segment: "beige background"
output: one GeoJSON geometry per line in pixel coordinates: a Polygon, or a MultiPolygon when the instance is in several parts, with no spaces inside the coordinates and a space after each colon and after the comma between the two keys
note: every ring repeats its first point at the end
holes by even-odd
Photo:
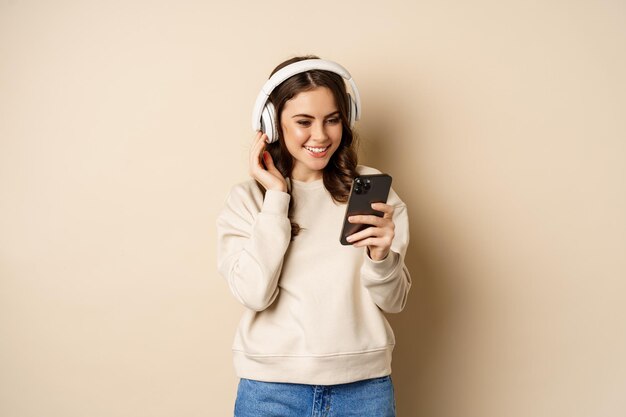
{"type": "Polygon", "coordinates": [[[0,5],[0,415],[4,417],[231,416],[237,381],[231,365],[230,345],[241,310],[216,272],[215,217],[231,185],[246,179],[251,107],[260,87],[275,64],[296,54],[312,53],[340,62],[350,70],[362,92],[361,162],[393,174],[396,190],[409,205],[412,239],[407,260],[415,281],[406,311],[391,318],[398,340],[393,362],[399,416],[458,417],[605,417],[626,415],[626,4],[622,1],[317,1],[213,2],[203,1],[39,1],[1,0],[0,5]]]}

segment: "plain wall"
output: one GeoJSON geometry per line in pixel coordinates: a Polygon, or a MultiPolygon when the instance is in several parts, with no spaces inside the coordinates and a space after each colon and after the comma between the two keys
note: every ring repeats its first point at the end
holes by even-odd
{"type": "Polygon", "coordinates": [[[458,417],[614,417],[626,415],[626,6],[623,1],[316,1],[217,2],[197,1],[5,1],[0,1],[0,415],[4,417],[231,416],[237,381],[232,367],[230,347],[241,309],[217,272],[215,218],[231,185],[247,179],[248,146],[253,137],[249,119],[256,94],[276,64],[295,55],[312,53],[339,62],[350,70],[361,91],[364,115],[356,128],[361,139],[360,162],[393,174],[395,189],[409,206],[412,241],[406,258],[414,281],[406,311],[389,317],[398,337],[393,364],[399,416],[458,417]]]}

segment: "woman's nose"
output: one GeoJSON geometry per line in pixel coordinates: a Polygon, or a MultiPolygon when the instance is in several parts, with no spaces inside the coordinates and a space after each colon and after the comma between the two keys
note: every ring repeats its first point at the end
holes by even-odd
{"type": "Polygon", "coordinates": [[[313,131],[313,135],[312,135],[314,139],[318,139],[322,140],[327,138],[326,126],[322,123],[315,123],[314,126],[313,131]]]}

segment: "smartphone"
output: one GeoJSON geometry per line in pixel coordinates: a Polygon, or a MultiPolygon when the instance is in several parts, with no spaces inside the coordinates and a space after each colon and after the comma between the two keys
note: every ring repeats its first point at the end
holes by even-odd
{"type": "Polygon", "coordinates": [[[348,217],[354,215],[375,215],[381,218],[385,213],[372,209],[371,204],[377,202],[381,202],[386,203],[391,186],[392,177],[386,174],[359,175],[353,180],[344,218],[343,225],[340,236],[340,243],[343,245],[349,245],[353,244],[346,240],[347,237],[355,233],[371,226],[366,224],[353,224],[348,221],[348,217]]]}

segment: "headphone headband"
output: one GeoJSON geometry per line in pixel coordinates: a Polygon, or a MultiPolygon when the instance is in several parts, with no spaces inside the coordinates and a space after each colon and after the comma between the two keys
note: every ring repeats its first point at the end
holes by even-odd
{"type": "Polygon", "coordinates": [[[356,84],[347,70],[338,63],[331,61],[319,59],[308,59],[293,63],[282,68],[269,78],[263,86],[256,99],[253,111],[252,120],[253,130],[261,130],[261,116],[269,96],[274,89],[283,82],[294,75],[311,70],[321,70],[333,72],[343,77],[350,85],[353,95],[356,111],[354,116],[354,120],[359,120],[361,111],[360,96],[356,84]]]}

